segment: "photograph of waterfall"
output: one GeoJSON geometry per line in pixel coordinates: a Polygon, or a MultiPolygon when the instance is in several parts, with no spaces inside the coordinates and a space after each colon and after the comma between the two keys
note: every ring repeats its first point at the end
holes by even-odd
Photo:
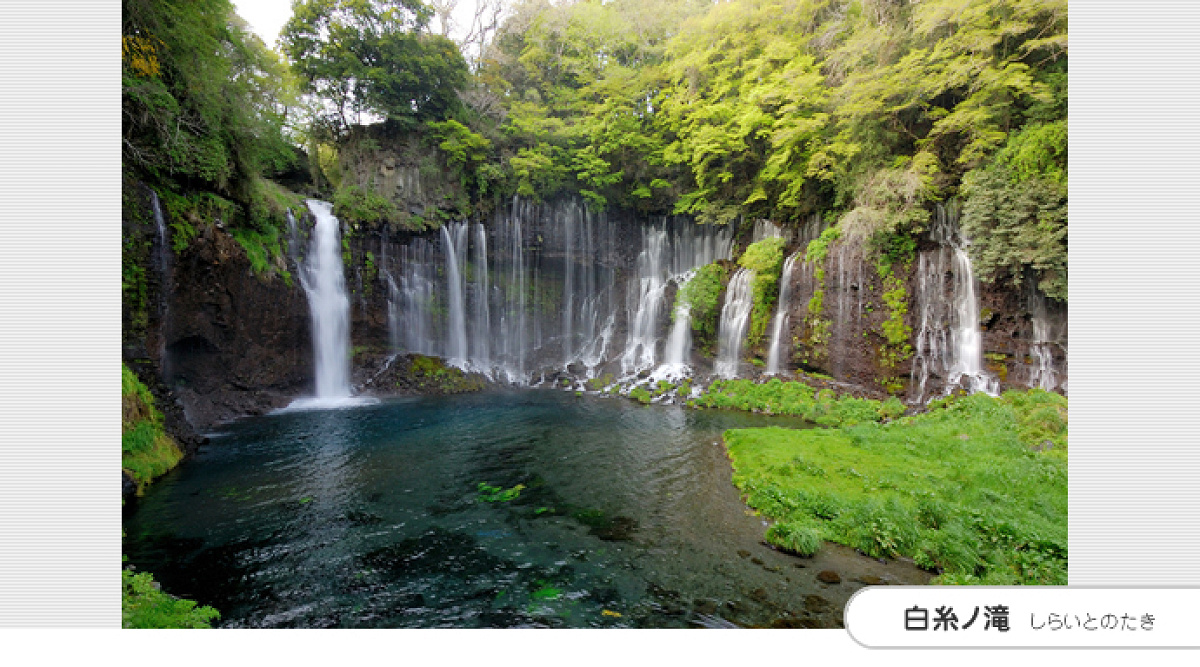
{"type": "Polygon", "coordinates": [[[122,7],[122,615],[124,628],[845,628],[845,604],[863,588],[890,585],[1062,586],[1068,583],[1067,1],[1063,0],[558,0],[300,0],[280,2],[125,0],[122,7]]]}

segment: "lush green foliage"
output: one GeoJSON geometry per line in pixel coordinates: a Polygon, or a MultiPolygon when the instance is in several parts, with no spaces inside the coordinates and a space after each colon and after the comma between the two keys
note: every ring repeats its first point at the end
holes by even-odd
{"type": "Polygon", "coordinates": [[[150,573],[137,573],[125,568],[122,572],[122,629],[184,629],[211,628],[212,621],[219,619],[220,613],[208,606],[197,607],[197,602],[176,598],[159,590],[150,573]]]}
{"type": "Polygon", "coordinates": [[[779,292],[779,282],[783,261],[783,250],[787,241],[780,237],[772,237],[749,245],[738,261],[739,265],[753,271],[752,294],[753,304],[750,327],[747,333],[747,344],[753,346],[760,341],[768,326],[774,311],[775,302],[779,292]]]}
{"type": "Polygon", "coordinates": [[[122,5],[123,66],[122,71],[123,158],[126,168],[135,169],[153,181],[186,183],[190,188],[216,192],[242,203],[250,200],[248,189],[257,175],[290,167],[296,156],[284,137],[285,109],[278,103],[288,97],[286,73],[277,55],[263,44],[234,13],[229,0],[197,0],[193,2],[169,2],[165,0],[130,0],[122,5]]]}
{"type": "Polygon", "coordinates": [[[905,218],[923,216],[921,204],[943,196],[963,173],[1002,146],[1013,127],[1065,118],[1066,2],[1059,0],[939,0],[917,3],[810,0],[740,0],[718,3],[677,0],[653,4],[619,0],[555,4],[535,1],[520,3],[486,56],[480,78],[505,105],[509,160],[522,194],[545,197],[566,189],[582,191],[589,200],[692,213],[709,222],[728,222],[742,215],[794,219],[815,210],[860,209],[858,215],[883,228],[905,227],[905,218]]]}
{"type": "Polygon", "coordinates": [[[792,430],[776,428],[727,431],[725,437],[735,468],[734,480],[750,505],[778,522],[766,535],[778,547],[809,554],[816,538],[849,545],[873,557],[912,556],[919,566],[942,573],[941,583],[1030,584],[1066,584],[1067,553],[1066,398],[1035,389],[1026,393],[1008,393],[998,400],[981,394],[935,402],[926,413],[884,424],[868,423],[833,429],[792,430]],[[1063,443],[1047,449],[1045,441],[1063,443]]]}
{"type": "Polygon", "coordinates": [[[1013,137],[990,165],[967,173],[963,183],[964,204],[962,216],[963,231],[973,241],[970,250],[979,279],[989,282],[1005,276],[1016,286],[1030,273],[1037,276],[1039,288],[1049,297],[1067,301],[1068,249],[1066,121],[1030,126],[1013,137]]]}
{"type": "Polygon", "coordinates": [[[301,0],[293,4],[293,15],[281,31],[280,43],[308,91],[328,104],[317,116],[326,135],[338,137],[364,113],[380,115],[401,123],[441,119],[459,106],[456,90],[466,87],[467,69],[465,61],[450,39],[424,32],[431,11],[418,0],[301,0]]]}
{"type": "Polygon", "coordinates": [[[836,426],[878,421],[896,414],[895,403],[856,398],[848,395],[839,396],[830,389],[816,389],[801,382],[783,381],[777,377],[760,384],[748,379],[720,380],[713,382],[701,396],[689,402],[690,407],[720,408],[798,416],[822,425],[836,426]]]}
{"type": "Polygon", "coordinates": [[[831,320],[824,314],[825,264],[830,246],[841,237],[841,229],[836,226],[827,229],[816,239],[810,242],[805,251],[805,261],[814,265],[814,290],[807,307],[807,314],[805,320],[805,334],[803,340],[799,341],[798,358],[806,363],[823,358],[826,354],[830,335],[831,320]]]}
{"type": "Polygon", "coordinates": [[[718,330],[721,305],[721,296],[729,276],[727,267],[719,263],[711,263],[700,268],[684,286],[678,290],[672,314],[674,320],[676,310],[683,306],[690,308],[691,325],[697,349],[709,354],[715,349],[718,330]]]}
{"type": "Polygon", "coordinates": [[[153,394],[124,363],[122,369],[122,468],[139,484],[139,490],[155,478],[175,467],[182,458],[182,453],[174,441],[163,429],[163,417],[154,405],[153,394]]]}
{"type": "Polygon", "coordinates": [[[333,197],[334,213],[340,220],[350,223],[360,223],[372,226],[378,226],[398,219],[398,212],[394,203],[387,198],[369,189],[360,188],[356,185],[347,185],[336,190],[333,197]]]}
{"type": "Polygon", "coordinates": [[[880,330],[883,337],[883,342],[879,350],[879,366],[892,375],[882,380],[885,390],[895,393],[903,389],[904,384],[897,373],[904,362],[911,358],[913,351],[910,341],[912,337],[912,327],[906,324],[905,319],[909,309],[908,293],[904,282],[886,260],[877,263],[876,268],[883,281],[883,289],[882,298],[887,309],[888,317],[881,325],[880,330]]]}

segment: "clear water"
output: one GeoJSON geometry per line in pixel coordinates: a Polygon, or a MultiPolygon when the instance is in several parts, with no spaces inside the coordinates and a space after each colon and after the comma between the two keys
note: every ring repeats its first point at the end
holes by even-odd
{"type": "Polygon", "coordinates": [[[345,410],[283,413],[234,422],[190,461],[155,484],[126,511],[124,552],[137,568],[153,572],[169,592],[218,607],[225,627],[626,627],[767,626],[836,627],[857,572],[919,584],[923,575],[830,546],[811,560],[784,555],[761,544],[765,524],[739,500],[719,435],[726,428],[771,425],[805,427],[799,420],[721,411],[696,411],[545,390],[528,390],[455,397],[400,399],[345,410]],[[513,500],[485,499],[480,483],[503,490],[525,485],[513,500]],[[836,569],[845,581],[832,587],[816,582],[821,569],[836,569]]]}

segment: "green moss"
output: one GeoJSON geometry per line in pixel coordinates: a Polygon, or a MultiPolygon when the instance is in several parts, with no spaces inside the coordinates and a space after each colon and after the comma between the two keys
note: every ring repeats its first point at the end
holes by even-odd
{"type": "MultiPolygon", "coordinates": [[[[883,341],[879,349],[879,367],[886,375],[880,381],[883,387],[890,393],[896,393],[902,390],[904,385],[897,372],[904,363],[912,357],[913,349],[910,343],[912,336],[912,328],[906,324],[905,320],[909,307],[909,299],[904,282],[893,269],[893,265],[884,257],[876,264],[876,269],[883,281],[883,292],[882,297],[889,317],[880,324],[880,331],[883,341]]],[[[907,274],[909,265],[904,265],[900,273],[907,274]]]]}
{"type": "Polygon", "coordinates": [[[231,235],[243,249],[251,265],[252,274],[266,279],[278,274],[290,287],[291,283],[291,274],[286,269],[285,255],[281,244],[279,231],[272,227],[265,232],[261,232],[243,228],[235,228],[230,231],[231,235]]]}
{"type": "Polygon", "coordinates": [[[685,306],[690,308],[691,325],[694,335],[694,341],[699,351],[710,355],[714,353],[719,322],[721,294],[728,279],[728,270],[723,264],[713,263],[701,267],[697,272],[676,294],[675,306],[672,310],[672,321],[679,307],[685,306]]]}
{"type": "Polygon", "coordinates": [[[591,391],[600,391],[614,383],[614,376],[610,373],[606,373],[598,378],[593,378],[586,381],[586,387],[591,391]]]}
{"type": "MultiPolygon", "coordinates": [[[[351,224],[364,224],[373,228],[390,223],[398,223],[403,227],[413,229],[412,220],[401,220],[398,209],[392,201],[368,188],[363,188],[356,185],[348,185],[338,189],[333,196],[333,213],[339,220],[351,224]]],[[[416,225],[415,231],[422,229],[424,225],[416,225]]]]}
{"type": "Polygon", "coordinates": [[[738,261],[739,265],[754,272],[752,287],[753,303],[750,326],[747,336],[747,344],[752,346],[761,341],[774,311],[774,304],[779,292],[779,282],[783,261],[783,249],[786,244],[785,239],[778,237],[771,237],[750,245],[738,261]]]}
{"type": "Polygon", "coordinates": [[[1066,398],[1037,390],[1023,393],[1009,392],[997,400],[982,394],[934,401],[927,413],[884,424],[865,422],[843,428],[798,430],[775,428],[726,431],[725,438],[734,467],[734,481],[752,507],[778,522],[766,538],[774,544],[800,552],[816,538],[841,543],[875,557],[911,557],[921,566],[941,573],[940,583],[1065,584],[1067,577],[1067,505],[1066,398]]]}
{"type": "Polygon", "coordinates": [[[182,458],[182,453],[174,441],[163,429],[163,417],[154,405],[154,398],[150,391],[124,363],[122,369],[122,468],[137,482],[139,492],[150,482],[176,466],[182,458]]]}
{"type": "Polygon", "coordinates": [[[219,612],[208,606],[197,606],[196,602],[177,598],[161,591],[149,573],[136,573],[126,568],[122,572],[122,629],[185,629],[210,628],[213,621],[220,618],[219,612]]]}
{"type": "Polygon", "coordinates": [[[814,291],[807,308],[805,335],[797,350],[797,355],[805,364],[825,359],[828,353],[827,348],[831,333],[831,320],[824,315],[824,294],[826,273],[825,263],[830,245],[840,237],[840,228],[832,227],[823,232],[818,238],[810,242],[806,249],[806,261],[814,266],[814,291]]]}
{"type": "Polygon", "coordinates": [[[651,403],[652,397],[650,393],[643,387],[634,387],[628,394],[629,397],[638,401],[644,405],[647,405],[651,403]]]}

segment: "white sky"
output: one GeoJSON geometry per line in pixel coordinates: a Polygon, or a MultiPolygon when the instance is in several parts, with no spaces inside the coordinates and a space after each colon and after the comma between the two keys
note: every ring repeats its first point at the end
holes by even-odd
{"type": "MultiPolygon", "coordinates": [[[[244,18],[269,47],[274,48],[280,31],[292,14],[292,0],[234,0],[235,9],[240,16],[244,18]]],[[[463,30],[462,24],[470,20],[475,3],[470,0],[461,0],[453,15],[458,25],[451,33],[450,38],[458,38],[463,30]]],[[[435,31],[440,30],[435,18],[430,27],[435,31]]]]}

